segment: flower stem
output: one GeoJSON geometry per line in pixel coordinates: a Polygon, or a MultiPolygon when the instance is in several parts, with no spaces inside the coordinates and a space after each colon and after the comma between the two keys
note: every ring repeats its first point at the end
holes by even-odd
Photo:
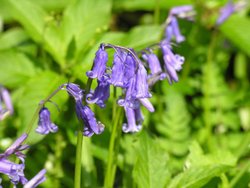
{"type": "Polygon", "coordinates": [[[32,129],[32,127],[34,124],[34,123],[36,120],[39,112],[46,102],[50,101],[51,98],[57,94],[60,90],[64,88],[67,84],[63,84],[61,85],[47,97],[43,100],[42,99],[38,105],[37,109],[35,111],[34,115],[33,115],[31,120],[27,128],[26,133],[29,134],[32,129]]]}
{"type": "MultiPolygon", "coordinates": [[[[76,155],[75,171],[74,184],[74,188],[81,188],[81,175],[82,159],[82,149],[83,139],[82,128],[81,130],[80,126],[77,132],[77,138],[76,155]]],[[[86,90],[86,92],[87,94],[90,90],[92,82],[92,79],[89,78],[87,81],[86,90]]],[[[84,100],[85,102],[85,98],[84,96],[84,100]]]]}
{"type": "Polygon", "coordinates": [[[117,158],[119,150],[119,142],[121,134],[121,126],[117,126],[121,124],[122,116],[122,108],[117,106],[116,105],[117,110],[114,118],[110,141],[109,144],[109,150],[108,157],[107,168],[105,176],[104,185],[105,188],[109,188],[113,187],[115,176],[117,164],[117,158]]]}
{"type": "Polygon", "coordinates": [[[74,184],[74,188],[81,188],[81,167],[82,151],[82,147],[83,137],[82,132],[79,127],[77,134],[77,138],[76,155],[75,172],[74,184]]]}

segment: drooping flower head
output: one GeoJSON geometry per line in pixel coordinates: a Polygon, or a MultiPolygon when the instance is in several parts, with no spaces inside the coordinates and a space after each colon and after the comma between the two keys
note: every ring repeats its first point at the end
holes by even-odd
{"type": "Polygon", "coordinates": [[[25,155],[21,152],[24,150],[28,148],[29,146],[25,144],[23,146],[22,144],[26,139],[27,138],[27,134],[23,134],[10,146],[7,148],[3,154],[0,154],[0,173],[2,173],[8,176],[13,184],[16,185],[20,182],[24,185],[27,181],[23,172],[25,167],[24,163],[25,161],[25,155]],[[11,155],[15,155],[17,157],[21,160],[22,164],[17,164],[13,162],[8,159],[11,155]]]}
{"type": "Polygon", "coordinates": [[[84,90],[81,89],[79,85],[73,83],[69,83],[66,85],[66,89],[67,91],[76,101],[79,100],[81,101],[83,97],[84,93],[84,90]]]}
{"type": "Polygon", "coordinates": [[[95,103],[101,107],[102,108],[106,107],[105,106],[105,101],[109,98],[110,94],[110,86],[109,79],[108,75],[103,75],[100,80],[96,81],[98,82],[98,86],[96,87],[95,91],[88,94],[87,95],[86,97],[87,103],[95,103]]]}
{"type": "Polygon", "coordinates": [[[24,185],[24,188],[34,188],[38,186],[40,184],[46,180],[45,176],[46,170],[44,169],[42,169],[39,173],[30,180],[24,185]]]}
{"type": "MultiPolygon", "coordinates": [[[[127,133],[130,132],[132,133],[140,131],[142,127],[142,125],[140,124],[137,125],[136,123],[135,110],[135,109],[127,107],[124,107],[127,120],[127,123],[124,123],[122,128],[123,132],[127,133]]],[[[137,118],[140,122],[142,117],[139,117],[138,115],[139,115],[141,114],[137,114],[137,115],[137,118]]]]}
{"type": "Polygon", "coordinates": [[[233,14],[235,10],[235,7],[232,1],[233,0],[229,0],[227,4],[223,7],[220,10],[220,14],[216,22],[216,25],[220,25],[232,15],[230,14],[233,14]]]}
{"type": "Polygon", "coordinates": [[[125,69],[125,64],[124,64],[126,59],[126,55],[127,55],[124,51],[120,50],[116,50],[118,51],[114,54],[114,57],[112,69],[111,78],[110,83],[115,86],[124,88],[126,85],[124,81],[125,75],[124,77],[125,69]]]}
{"type": "Polygon", "coordinates": [[[124,80],[126,87],[128,87],[127,83],[128,85],[130,81],[135,75],[135,74],[137,63],[135,59],[131,53],[128,53],[125,60],[124,65],[125,66],[124,69],[124,80]]]}
{"type": "Polygon", "coordinates": [[[185,19],[192,20],[194,15],[195,14],[194,9],[192,5],[185,5],[181,6],[173,7],[170,11],[169,16],[175,16],[179,18],[183,18],[185,19]]]}
{"type": "Polygon", "coordinates": [[[7,148],[3,154],[0,154],[0,161],[2,157],[3,158],[6,158],[13,154],[15,154],[20,160],[24,161],[24,159],[25,155],[21,152],[24,150],[29,148],[29,145],[25,144],[23,146],[22,144],[26,139],[28,135],[25,133],[26,134],[22,134],[12,145],[7,148]]]}
{"type": "Polygon", "coordinates": [[[79,120],[80,121],[82,121],[84,125],[84,129],[83,134],[84,136],[91,137],[94,133],[97,134],[101,134],[104,130],[104,126],[101,122],[97,122],[97,121],[94,114],[91,109],[87,106],[82,104],[82,102],[80,101],[76,101],[76,113],[79,120]]]}
{"type": "Polygon", "coordinates": [[[51,121],[50,117],[50,113],[48,109],[44,107],[40,110],[39,115],[39,119],[38,126],[36,130],[37,133],[41,134],[45,134],[54,133],[58,131],[58,127],[53,123],[51,121]]]}
{"type": "Polygon", "coordinates": [[[0,121],[4,119],[7,116],[13,114],[13,112],[14,112],[12,103],[10,95],[7,89],[6,89],[2,86],[0,84],[0,121]]]}
{"type": "Polygon", "coordinates": [[[140,64],[139,62],[138,67],[136,74],[136,78],[135,89],[134,94],[133,94],[135,98],[139,99],[140,98],[149,98],[153,96],[150,94],[148,85],[147,80],[147,72],[145,68],[141,62],[140,64]]]}
{"type": "Polygon", "coordinates": [[[194,13],[193,8],[193,6],[189,5],[184,5],[186,6],[181,6],[175,7],[171,9],[168,17],[166,23],[167,21],[167,25],[165,29],[165,37],[166,42],[170,42],[172,38],[175,38],[176,42],[179,43],[185,41],[185,37],[181,34],[179,27],[177,18],[181,18],[189,20],[193,20],[194,13]]]}
{"type": "Polygon", "coordinates": [[[104,73],[105,73],[106,69],[106,64],[108,60],[108,55],[103,45],[102,44],[96,53],[96,55],[94,61],[93,67],[91,71],[89,71],[86,73],[88,77],[93,79],[94,78],[102,79],[101,78],[104,73]]]}
{"type": "Polygon", "coordinates": [[[162,43],[161,46],[162,49],[164,62],[165,68],[167,72],[167,77],[170,84],[172,84],[173,81],[178,82],[178,78],[177,71],[180,71],[182,69],[182,65],[184,62],[184,57],[176,54],[177,55],[173,54],[173,53],[169,45],[165,43],[162,43]]]}
{"type": "Polygon", "coordinates": [[[23,185],[24,184],[27,182],[27,178],[26,180],[23,170],[24,171],[25,166],[22,162],[22,164],[17,164],[12,162],[7,159],[1,159],[0,162],[0,173],[2,173],[8,176],[11,181],[14,185],[17,185],[20,181],[23,185]]]}
{"type": "Polygon", "coordinates": [[[172,17],[168,25],[165,30],[165,33],[166,39],[169,43],[170,42],[172,38],[176,38],[175,39],[177,43],[181,43],[181,42],[185,41],[185,37],[180,33],[180,31],[177,18],[176,17],[172,17]]]}

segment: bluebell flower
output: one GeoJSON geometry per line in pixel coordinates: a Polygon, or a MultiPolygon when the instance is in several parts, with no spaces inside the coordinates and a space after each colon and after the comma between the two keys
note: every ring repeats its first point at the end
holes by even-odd
{"type": "Polygon", "coordinates": [[[170,42],[172,37],[174,37],[177,43],[181,43],[181,42],[185,41],[185,37],[180,33],[180,31],[177,18],[176,17],[172,17],[170,22],[168,26],[166,27],[166,31],[167,41],[170,42]]]}
{"type": "Polygon", "coordinates": [[[185,5],[181,6],[173,7],[170,11],[169,15],[171,16],[175,16],[181,18],[189,19],[193,19],[194,13],[195,15],[194,9],[192,5],[185,5]]]}
{"type": "Polygon", "coordinates": [[[135,76],[135,72],[137,63],[135,59],[134,58],[131,53],[128,53],[125,60],[124,65],[124,81],[127,88],[127,84],[130,82],[131,78],[135,76]]]}
{"type": "Polygon", "coordinates": [[[20,181],[23,185],[24,184],[27,182],[27,178],[26,180],[23,170],[24,172],[25,165],[23,164],[17,164],[10,161],[6,159],[1,159],[0,162],[0,173],[2,173],[8,176],[11,181],[14,185],[17,185],[20,181]]]}
{"type": "Polygon", "coordinates": [[[99,81],[98,79],[98,85],[95,90],[95,91],[88,94],[87,93],[86,99],[87,103],[95,103],[101,107],[102,108],[106,107],[105,106],[105,101],[109,98],[110,94],[110,88],[109,77],[107,75],[103,75],[99,81]]]}
{"type": "Polygon", "coordinates": [[[182,69],[182,65],[184,62],[184,57],[176,54],[177,55],[173,54],[173,53],[169,45],[167,44],[162,43],[161,46],[161,47],[163,54],[164,63],[167,74],[167,78],[170,84],[172,84],[173,81],[178,82],[178,78],[177,71],[180,71],[182,69]]]}
{"type": "Polygon", "coordinates": [[[40,110],[39,114],[39,118],[38,127],[36,128],[36,132],[41,134],[45,134],[54,133],[58,131],[58,127],[53,123],[51,121],[50,117],[50,113],[48,109],[44,107],[40,110]]]}
{"type": "Polygon", "coordinates": [[[140,125],[138,126],[142,126],[143,120],[144,122],[144,117],[142,113],[141,108],[137,108],[135,109],[134,110],[136,123],[139,124],[136,126],[140,125]]]}
{"type": "Polygon", "coordinates": [[[154,53],[150,52],[149,54],[144,53],[142,56],[143,59],[148,62],[148,65],[151,72],[148,76],[148,85],[151,86],[156,82],[159,80],[164,80],[166,77],[166,73],[162,71],[162,69],[158,58],[154,53]]]}
{"type": "Polygon", "coordinates": [[[135,98],[149,98],[153,96],[150,94],[148,85],[147,80],[147,72],[145,68],[141,62],[140,64],[139,62],[138,67],[136,74],[135,88],[135,92],[132,92],[135,94],[133,94],[135,98]]]}
{"type": "Polygon", "coordinates": [[[66,89],[69,94],[77,101],[78,100],[82,100],[84,94],[84,90],[81,89],[79,85],[73,83],[69,83],[66,85],[66,89]]]}
{"type": "Polygon", "coordinates": [[[22,145],[22,143],[26,140],[28,135],[26,134],[27,133],[23,134],[17,139],[16,140],[12,145],[7,148],[3,154],[0,154],[0,161],[2,158],[6,158],[13,154],[17,156],[23,163],[24,161],[25,155],[21,152],[24,150],[28,149],[29,147],[30,146],[26,144],[22,145]]]}
{"type": "Polygon", "coordinates": [[[139,101],[148,111],[152,112],[156,111],[155,110],[152,104],[149,100],[148,98],[140,98],[139,101]]]}
{"type": "Polygon", "coordinates": [[[227,4],[223,7],[220,9],[220,13],[219,17],[216,22],[216,25],[221,25],[233,12],[234,14],[235,9],[235,5],[233,4],[232,0],[229,0],[227,4]]]}
{"type": "Polygon", "coordinates": [[[189,5],[184,5],[186,6],[181,6],[175,7],[171,9],[168,17],[166,23],[167,21],[167,25],[165,29],[165,41],[169,43],[173,37],[174,37],[177,43],[181,43],[181,42],[185,41],[185,37],[180,33],[177,17],[180,18],[184,18],[189,20],[193,20],[194,13],[193,8],[193,6],[189,5]]]}
{"type": "Polygon", "coordinates": [[[0,85],[0,121],[4,119],[7,116],[13,114],[13,112],[14,112],[12,103],[10,95],[7,89],[0,85]]]}
{"type": "Polygon", "coordinates": [[[104,73],[105,73],[106,69],[106,64],[108,60],[108,55],[103,45],[101,45],[99,49],[96,53],[96,55],[94,61],[93,67],[91,71],[89,71],[86,73],[88,77],[93,79],[94,78],[102,79],[101,78],[104,73]]]}
{"type": "Polygon", "coordinates": [[[6,174],[14,185],[18,184],[20,181],[23,185],[24,184],[28,181],[27,180],[24,175],[23,171],[25,167],[24,162],[25,162],[24,157],[25,159],[25,155],[21,152],[24,150],[28,148],[30,146],[26,145],[22,145],[22,143],[26,140],[27,136],[27,134],[23,134],[10,146],[7,148],[3,154],[0,154],[0,173],[6,174]],[[8,159],[11,155],[14,155],[19,158],[22,162],[22,164],[17,164],[13,162],[8,159]]]}
{"type": "Polygon", "coordinates": [[[44,169],[42,169],[39,173],[30,180],[24,185],[24,188],[34,188],[38,186],[40,184],[46,180],[45,176],[46,170],[44,169]]]}
{"type": "Polygon", "coordinates": [[[84,128],[83,135],[86,136],[90,137],[91,136],[95,133],[96,134],[101,134],[104,130],[104,126],[101,122],[97,122],[97,121],[94,114],[91,109],[87,106],[82,104],[82,102],[80,101],[76,101],[76,113],[79,120],[80,121],[82,121],[84,125],[84,128]]]}
{"type": "Polygon", "coordinates": [[[127,133],[130,132],[132,133],[137,132],[141,130],[142,126],[141,124],[137,125],[136,120],[135,114],[135,110],[133,108],[125,107],[124,107],[127,120],[127,123],[124,123],[122,128],[123,132],[127,133]]]}
{"type": "Polygon", "coordinates": [[[124,65],[126,58],[126,54],[122,51],[120,50],[114,54],[114,58],[113,63],[111,77],[110,83],[115,86],[124,88],[126,85],[124,80],[125,76],[124,74],[125,70],[125,63],[124,65]]]}

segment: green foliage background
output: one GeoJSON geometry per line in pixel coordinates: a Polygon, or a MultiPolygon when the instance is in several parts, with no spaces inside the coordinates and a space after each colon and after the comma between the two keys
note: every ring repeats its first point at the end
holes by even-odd
{"type": "MultiPolygon", "coordinates": [[[[2,151],[18,136],[26,130],[39,102],[47,96],[61,84],[69,81],[80,84],[84,89],[87,79],[84,73],[91,68],[95,53],[100,43],[105,42],[134,48],[139,50],[162,39],[164,30],[163,24],[170,8],[181,5],[192,4],[198,12],[194,22],[180,20],[181,31],[186,37],[187,41],[173,47],[176,52],[184,56],[186,60],[180,75],[180,81],[171,86],[165,81],[156,84],[152,89],[153,96],[151,100],[157,110],[152,114],[144,109],[145,121],[142,132],[135,134],[122,134],[117,162],[118,167],[115,179],[115,187],[159,188],[164,187],[174,188],[213,187],[225,188],[230,187],[248,187],[250,176],[250,132],[250,89],[249,85],[250,75],[250,10],[248,6],[242,11],[231,16],[227,21],[216,29],[214,25],[219,9],[228,1],[178,0],[62,0],[0,0],[0,83],[10,90],[14,105],[15,114],[0,123],[0,147],[2,151]]],[[[51,111],[53,121],[59,126],[59,132],[45,137],[32,132],[28,139],[31,148],[27,154],[26,174],[29,179],[43,167],[47,169],[47,180],[40,187],[72,187],[74,179],[75,149],[76,143],[75,131],[79,125],[74,110],[74,103],[63,90],[52,101],[59,105],[60,111],[51,103],[46,105],[51,111]]],[[[103,184],[108,155],[109,140],[112,127],[112,110],[115,99],[111,98],[105,109],[92,106],[98,119],[104,123],[106,127],[104,134],[84,139],[83,146],[82,170],[83,168],[82,181],[84,187],[101,187],[103,184]]],[[[3,176],[3,185],[7,185],[7,178],[3,176]]]]}

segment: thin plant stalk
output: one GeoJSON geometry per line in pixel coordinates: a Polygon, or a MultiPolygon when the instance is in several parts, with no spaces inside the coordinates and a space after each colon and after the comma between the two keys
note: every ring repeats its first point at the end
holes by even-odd
{"type": "Polygon", "coordinates": [[[75,171],[74,184],[74,188],[81,188],[81,167],[82,151],[82,147],[83,137],[82,132],[79,127],[77,133],[77,139],[76,154],[75,171]]]}
{"type": "Polygon", "coordinates": [[[107,169],[105,175],[104,186],[105,188],[109,188],[113,187],[114,182],[115,178],[116,171],[117,165],[117,158],[119,150],[119,142],[121,134],[121,128],[120,123],[122,119],[122,108],[117,106],[116,105],[117,110],[114,119],[114,121],[112,129],[111,136],[109,144],[109,151],[108,156],[107,169]]]}

